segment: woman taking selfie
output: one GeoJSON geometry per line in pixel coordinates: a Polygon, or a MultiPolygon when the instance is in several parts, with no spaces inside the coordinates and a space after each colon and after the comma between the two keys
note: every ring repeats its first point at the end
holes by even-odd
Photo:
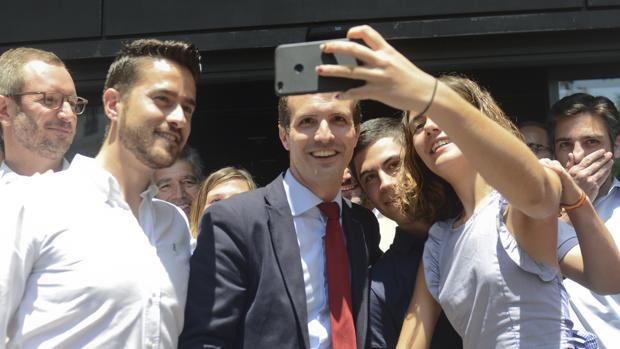
{"type": "MultiPolygon", "coordinates": [[[[558,212],[561,205],[570,210],[584,205],[581,189],[562,190],[563,182],[555,169],[542,166],[534,155],[517,137],[517,130],[499,109],[482,112],[446,84],[423,72],[395,50],[372,28],[364,26],[350,29],[348,39],[362,39],[367,46],[349,42],[330,42],[322,46],[323,52],[351,54],[365,64],[355,67],[324,65],[316,68],[320,75],[366,80],[366,85],[339,94],[342,99],[373,99],[410,112],[406,122],[409,140],[406,159],[414,163],[409,167],[417,185],[409,188],[407,204],[415,216],[438,222],[431,228],[424,252],[423,267],[418,272],[415,293],[401,335],[399,347],[427,348],[441,308],[462,338],[464,348],[563,348],[584,347],[588,342],[575,334],[568,316],[567,296],[562,284],[556,250],[558,231],[558,212]]],[[[487,95],[474,84],[473,94],[487,95]]]]}

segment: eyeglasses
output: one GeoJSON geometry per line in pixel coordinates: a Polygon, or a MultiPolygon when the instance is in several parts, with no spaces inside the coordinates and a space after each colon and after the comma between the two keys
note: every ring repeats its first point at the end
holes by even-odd
{"type": "Polygon", "coordinates": [[[527,143],[527,146],[536,154],[542,153],[543,152],[546,154],[550,154],[551,152],[550,148],[541,144],[535,143],[527,143]]]}
{"type": "Polygon", "coordinates": [[[88,100],[84,98],[76,96],[68,96],[63,94],[59,92],[23,92],[25,93],[20,93],[8,95],[8,97],[18,97],[28,95],[40,95],[43,97],[39,100],[48,108],[56,110],[61,108],[65,100],[70,104],[71,108],[76,115],[81,115],[85,110],[88,100]]]}

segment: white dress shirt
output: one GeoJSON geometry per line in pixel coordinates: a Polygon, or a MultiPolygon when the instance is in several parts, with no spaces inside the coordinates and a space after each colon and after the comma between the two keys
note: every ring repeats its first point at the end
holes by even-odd
{"type": "Polygon", "coordinates": [[[189,233],[186,219],[182,211],[169,203],[152,198],[157,188],[151,185],[142,195],[138,220],[123,199],[116,179],[90,158],[76,156],[69,170],[23,180],[0,189],[0,288],[0,348],[5,345],[5,335],[9,338],[7,348],[175,348],[183,323],[189,271],[189,233]]]}
{"type": "Polygon", "coordinates": [[[396,233],[396,229],[398,225],[395,221],[385,216],[375,208],[373,208],[372,211],[376,218],[379,224],[380,240],[379,248],[384,252],[388,250],[394,241],[396,233]]]}
{"type": "MultiPolygon", "coordinates": [[[[22,178],[30,177],[28,176],[24,176],[19,174],[14,171],[7,165],[5,161],[0,162],[0,186],[4,186],[22,178]]],[[[70,164],[67,160],[63,158],[61,172],[69,168],[70,164]]],[[[46,173],[53,173],[52,169],[45,172],[46,173]]],[[[34,174],[39,176],[39,173],[34,174]]]]}
{"type": "MultiPolygon", "coordinates": [[[[599,295],[571,280],[567,279],[563,282],[570,296],[571,316],[576,326],[596,334],[599,340],[599,344],[602,349],[614,349],[619,347],[620,339],[620,294],[604,296],[599,295]]],[[[620,249],[620,183],[615,177],[612,186],[607,194],[594,201],[594,207],[611,233],[616,243],[620,249]]],[[[610,273],[618,273],[618,270],[609,270],[610,273]]]]}
{"type": "MultiPolygon", "coordinates": [[[[284,176],[283,184],[291,211],[300,251],[307,306],[309,340],[311,349],[322,348],[331,348],[330,317],[327,288],[325,246],[324,241],[327,220],[321,213],[317,205],[323,201],[295,179],[289,169],[284,176]]],[[[342,198],[339,191],[333,201],[338,204],[342,213],[342,198]]]]}

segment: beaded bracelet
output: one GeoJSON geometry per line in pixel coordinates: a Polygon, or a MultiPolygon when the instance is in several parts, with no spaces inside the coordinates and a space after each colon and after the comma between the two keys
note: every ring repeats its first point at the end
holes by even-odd
{"type": "Polygon", "coordinates": [[[587,198],[587,197],[584,191],[582,189],[581,194],[579,200],[574,204],[569,205],[567,204],[560,203],[561,208],[567,211],[569,210],[576,209],[582,206],[585,202],[587,198]]]}

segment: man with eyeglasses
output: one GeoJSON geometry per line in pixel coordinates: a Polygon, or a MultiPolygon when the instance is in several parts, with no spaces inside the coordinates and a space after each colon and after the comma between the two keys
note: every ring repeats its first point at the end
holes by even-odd
{"type": "Polygon", "coordinates": [[[0,186],[8,184],[23,176],[31,176],[35,174],[66,169],[69,164],[63,157],[73,140],[76,128],[77,115],[82,114],[88,101],[76,95],[76,90],[72,79],[63,62],[53,53],[36,49],[23,47],[9,50],[0,56],[0,122],[5,151],[5,158],[0,168],[0,186]]]}
{"type": "Polygon", "coordinates": [[[519,124],[519,130],[523,136],[526,144],[539,159],[546,158],[552,159],[553,156],[550,145],[548,132],[544,125],[535,121],[526,121],[519,124]]]}
{"type": "MultiPolygon", "coordinates": [[[[102,146],[95,158],[76,155],[67,171],[29,178],[0,188],[0,348],[55,348],[71,349],[86,348],[175,348],[182,328],[189,273],[190,235],[186,217],[179,207],[153,197],[158,189],[150,183],[154,171],[171,165],[181,152],[190,134],[191,118],[196,106],[196,83],[200,75],[200,54],[194,45],[185,42],[142,39],[124,45],[108,70],[102,99],[104,112],[109,122],[102,146]]],[[[63,112],[70,112],[70,103],[63,102],[63,112]]]]}
{"type": "Polygon", "coordinates": [[[188,145],[184,149],[173,165],[169,167],[156,170],[153,175],[153,183],[157,186],[159,190],[156,196],[157,198],[171,203],[182,209],[189,218],[190,216],[191,207],[198,194],[201,182],[203,178],[202,161],[197,150],[188,145]]]}

